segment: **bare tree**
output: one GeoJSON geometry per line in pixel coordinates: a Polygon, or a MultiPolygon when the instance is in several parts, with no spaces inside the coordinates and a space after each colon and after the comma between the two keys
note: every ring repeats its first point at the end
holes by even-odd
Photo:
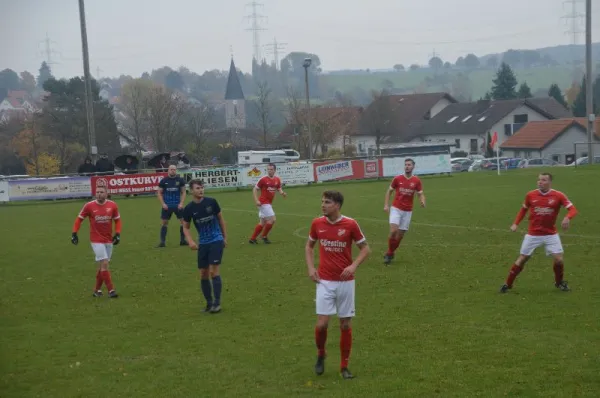
{"type": "Polygon", "coordinates": [[[392,134],[391,125],[391,119],[393,116],[393,105],[386,90],[372,91],[372,103],[365,109],[361,124],[362,129],[369,132],[373,136],[375,137],[375,144],[377,151],[379,151],[381,143],[392,134]]]}
{"type": "Polygon", "coordinates": [[[205,163],[210,155],[208,145],[208,141],[209,135],[215,130],[215,112],[214,108],[208,105],[190,105],[186,110],[184,117],[184,125],[187,129],[189,138],[186,151],[190,153],[198,163],[205,163]]]}
{"type": "Polygon", "coordinates": [[[135,79],[124,84],[121,91],[121,103],[117,108],[122,112],[123,116],[121,120],[123,131],[133,139],[137,147],[136,150],[140,152],[148,135],[148,103],[153,85],[151,81],[143,79],[135,79]]]}
{"type": "Polygon", "coordinates": [[[288,125],[294,126],[295,132],[295,136],[297,140],[297,149],[300,153],[304,153],[305,158],[309,158],[308,138],[304,131],[304,127],[307,121],[306,114],[306,106],[299,91],[296,89],[290,86],[287,91],[287,110],[286,121],[288,125]]]}
{"type": "Polygon", "coordinates": [[[272,105],[270,96],[272,92],[267,82],[263,81],[257,83],[257,105],[256,110],[260,125],[263,135],[263,146],[267,149],[267,140],[270,127],[272,121],[271,119],[272,105]]]}
{"type": "Polygon", "coordinates": [[[183,142],[181,135],[181,127],[180,122],[185,108],[183,100],[181,97],[170,90],[162,86],[154,86],[150,92],[148,100],[148,119],[151,136],[154,146],[157,151],[161,151],[172,150],[177,145],[183,142]]]}

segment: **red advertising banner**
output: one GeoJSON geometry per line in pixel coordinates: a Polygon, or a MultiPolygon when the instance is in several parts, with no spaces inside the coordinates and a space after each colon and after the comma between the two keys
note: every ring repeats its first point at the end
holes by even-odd
{"type": "Polygon", "coordinates": [[[122,195],[148,193],[156,192],[158,189],[158,184],[168,173],[141,174],[111,175],[101,176],[95,176],[91,177],[91,189],[92,195],[96,195],[96,188],[99,184],[108,187],[108,193],[114,195],[122,195]]]}
{"type": "Polygon", "coordinates": [[[374,160],[350,160],[330,161],[314,163],[314,175],[315,181],[348,180],[352,180],[370,178],[376,178],[382,176],[381,170],[382,172],[381,162],[378,158],[374,160]]]}

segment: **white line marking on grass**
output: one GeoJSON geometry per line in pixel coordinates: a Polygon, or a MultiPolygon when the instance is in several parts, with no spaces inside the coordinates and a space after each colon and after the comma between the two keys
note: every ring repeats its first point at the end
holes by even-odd
{"type": "MultiPolygon", "coordinates": [[[[511,233],[508,228],[504,229],[473,226],[457,225],[411,222],[411,225],[436,228],[448,228],[479,231],[492,232],[511,233]]],[[[566,234],[561,233],[561,236],[570,237],[589,239],[600,240],[600,236],[594,235],[566,234]]],[[[305,214],[289,213],[276,213],[276,215],[310,218],[315,218],[321,216],[320,214],[309,215],[305,214]]],[[[388,225],[388,219],[380,219],[361,217],[352,217],[358,220],[369,221],[388,225]]],[[[249,213],[257,214],[256,210],[225,208],[226,211],[249,213]]]]}

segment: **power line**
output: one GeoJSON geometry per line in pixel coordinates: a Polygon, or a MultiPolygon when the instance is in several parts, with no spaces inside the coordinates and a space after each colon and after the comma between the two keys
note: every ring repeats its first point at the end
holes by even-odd
{"type": "Polygon", "coordinates": [[[273,54],[274,58],[275,68],[279,70],[279,57],[280,51],[284,50],[287,43],[283,43],[277,42],[277,38],[274,38],[273,42],[264,46],[267,48],[267,54],[273,54]]]}
{"type": "Polygon", "coordinates": [[[251,28],[245,29],[253,32],[253,56],[256,62],[260,63],[263,59],[261,53],[260,36],[259,31],[267,30],[260,25],[260,23],[267,18],[257,12],[258,7],[262,7],[263,4],[253,1],[245,6],[252,6],[252,13],[246,16],[246,18],[251,20],[252,26],[251,28]]]}

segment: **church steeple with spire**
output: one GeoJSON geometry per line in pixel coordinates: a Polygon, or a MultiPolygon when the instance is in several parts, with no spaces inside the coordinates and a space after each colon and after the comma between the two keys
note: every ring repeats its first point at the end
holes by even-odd
{"type": "Polygon", "coordinates": [[[237,70],[234,63],[233,57],[232,55],[225,95],[225,106],[226,128],[246,128],[245,99],[242,89],[237,70]]]}

